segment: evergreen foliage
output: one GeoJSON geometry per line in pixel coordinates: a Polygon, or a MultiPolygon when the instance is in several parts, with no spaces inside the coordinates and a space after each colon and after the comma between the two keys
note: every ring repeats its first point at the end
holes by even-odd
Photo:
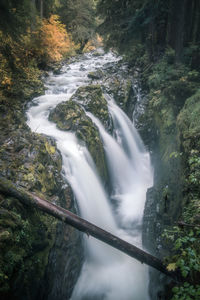
{"type": "MultiPolygon", "coordinates": [[[[199,89],[200,71],[200,0],[48,0],[0,0],[0,109],[9,110],[11,98],[14,112],[15,102],[29,99],[35,92],[35,86],[39,87],[37,92],[41,93],[40,72],[39,67],[45,67],[73,54],[78,48],[81,52],[87,43],[95,34],[96,24],[95,11],[96,5],[100,20],[99,33],[104,36],[105,46],[117,49],[120,53],[125,54],[130,63],[142,69],[142,80],[148,90],[149,103],[148,108],[152,123],[158,129],[159,151],[165,167],[170,160],[176,165],[176,160],[180,160],[184,168],[183,209],[179,216],[183,221],[191,226],[195,225],[193,229],[172,227],[168,228],[164,236],[167,240],[173,239],[174,248],[170,250],[173,254],[168,260],[170,270],[179,267],[186,282],[181,286],[173,287],[173,299],[199,299],[200,289],[198,280],[200,272],[199,265],[200,247],[199,243],[200,189],[200,144],[199,140],[200,124],[199,118],[200,108],[200,93],[199,89]]],[[[28,220],[22,220],[20,236],[16,236],[17,243],[23,243],[23,239],[30,242],[28,220]]],[[[18,262],[15,258],[11,258],[8,251],[7,257],[15,267],[18,262]]],[[[171,171],[169,181],[175,181],[171,171]]]]}
{"type": "Polygon", "coordinates": [[[95,33],[95,25],[94,0],[75,1],[67,0],[21,0],[17,1],[11,0],[2,0],[0,4],[0,78],[1,81],[0,91],[7,95],[14,94],[18,96],[21,89],[20,95],[24,90],[23,85],[30,84],[31,77],[35,83],[39,81],[40,72],[38,68],[46,68],[48,64],[62,59],[74,54],[77,49],[83,50],[84,46],[92,37],[95,33]],[[56,10],[61,15],[55,15],[56,10]],[[59,20],[62,19],[63,23],[59,20]],[[80,44],[77,46],[74,44],[80,44]]]}
{"type": "Polygon", "coordinates": [[[170,200],[165,206],[162,200],[159,202],[161,213],[154,225],[162,223],[162,229],[166,228],[163,238],[162,244],[165,250],[169,251],[168,266],[169,270],[179,269],[186,282],[173,287],[165,299],[199,299],[200,295],[199,276],[200,272],[199,219],[200,184],[199,167],[200,163],[199,148],[199,114],[200,100],[199,96],[200,64],[200,1],[196,0],[125,0],[121,1],[113,0],[100,0],[97,9],[102,21],[98,31],[104,36],[104,40],[107,47],[114,47],[128,59],[129,63],[140,68],[142,82],[148,92],[149,101],[147,107],[146,118],[150,120],[150,126],[155,132],[157,158],[161,167],[157,167],[158,176],[163,178],[155,178],[155,189],[160,188],[164,181],[168,183],[171,194],[170,200]],[[179,218],[187,226],[179,227],[173,227],[179,218]],[[169,223],[167,227],[164,220],[167,213],[168,209],[169,223]]]}
{"type": "Polygon", "coordinates": [[[13,36],[16,38],[20,33],[24,33],[29,25],[31,20],[32,14],[31,15],[32,9],[32,4],[30,0],[21,0],[17,1],[13,0],[2,0],[0,4],[0,30],[3,30],[4,32],[13,36]]]}
{"type": "Polygon", "coordinates": [[[84,47],[90,39],[94,36],[95,32],[95,20],[94,1],[92,0],[60,0],[60,5],[58,9],[58,12],[61,17],[62,22],[64,23],[69,31],[72,35],[72,37],[75,43],[80,44],[80,50],[83,50],[84,47]]]}
{"type": "Polygon", "coordinates": [[[119,1],[111,0],[100,0],[97,7],[99,15],[100,15],[103,21],[99,28],[100,33],[104,35],[107,46],[114,46],[123,53],[126,52],[131,51],[133,44],[144,44],[150,59],[157,60],[167,47],[170,47],[175,50],[176,58],[177,63],[182,59],[185,47],[192,45],[197,45],[200,41],[200,19],[199,21],[200,3],[198,0],[175,0],[161,0],[157,1],[153,0],[138,0],[134,1],[128,0],[119,1]]]}

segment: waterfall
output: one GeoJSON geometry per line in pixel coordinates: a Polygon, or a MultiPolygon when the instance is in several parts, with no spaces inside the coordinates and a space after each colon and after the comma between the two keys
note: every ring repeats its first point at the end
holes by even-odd
{"type": "MultiPolygon", "coordinates": [[[[72,188],[77,201],[81,216],[89,221],[126,240],[141,247],[141,223],[145,200],[146,191],[152,184],[152,174],[149,155],[145,150],[144,146],[134,126],[123,111],[117,106],[113,99],[106,95],[109,111],[112,117],[114,126],[114,136],[109,135],[99,120],[92,113],[86,112],[98,129],[103,142],[112,186],[112,195],[108,195],[104,189],[92,158],[86,147],[81,144],[73,133],[61,131],[52,123],[48,119],[49,113],[58,103],[69,100],[78,87],[89,84],[88,73],[104,66],[109,62],[115,63],[118,59],[111,53],[103,54],[97,57],[87,54],[81,59],[63,67],[61,74],[56,76],[51,74],[46,81],[47,90],[45,95],[34,99],[34,106],[30,107],[27,113],[28,119],[27,123],[32,130],[55,138],[58,148],[62,154],[63,166],[63,173],[72,188]]],[[[115,249],[93,238],[84,235],[85,259],[80,276],[72,294],[71,300],[134,300],[148,300],[148,271],[146,266],[115,249]]]]}
{"type": "Polygon", "coordinates": [[[108,102],[109,111],[111,112],[114,121],[116,136],[116,140],[106,132],[101,122],[90,113],[86,114],[91,118],[98,128],[104,143],[104,147],[109,167],[110,175],[113,186],[113,194],[112,198],[118,201],[118,211],[117,209],[118,218],[123,226],[129,227],[131,223],[141,222],[142,219],[144,206],[146,198],[146,189],[152,185],[152,171],[150,165],[150,159],[149,155],[145,150],[144,146],[136,130],[128,117],[115,103],[113,99],[108,102]]]}

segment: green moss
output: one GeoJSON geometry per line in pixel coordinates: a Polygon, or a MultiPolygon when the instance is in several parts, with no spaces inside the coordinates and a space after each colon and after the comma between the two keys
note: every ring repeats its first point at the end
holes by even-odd
{"type": "Polygon", "coordinates": [[[200,113],[200,90],[198,90],[192,97],[188,98],[183,108],[178,117],[178,124],[180,133],[182,136],[184,141],[183,142],[186,149],[186,151],[188,151],[192,148],[196,147],[200,147],[199,137],[200,129],[200,117],[199,119],[200,113]]]}
{"type": "Polygon", "coordinates": [[[50,155],[53,154],[55,154],[56,150],[56,148],[48,143],[47,141],[45,144],[45,147],[47,151],[50,155]]]}
{"type": "MultiPolygon", "coordinates": [[[[24,288],[29,290],[33,283],[37,289],[44,275],[47,266],[49,254],[55,242],[57,223],[51,216],[46,216],[34,209],[28,208],[20,203],[16,198],[0,196],[0,275],[0,293],[3,298],[9,298],[11,294],[16,293],[12,290],[18,281],[24,288]]],[[[61,189],[61,158],[57,150],[53,141],[44,136],[30,133],[27,129],[21,128],[10,134],[9,140],[5,139],[2,145],[3,151],[0,152],[0,166],[1,174],[12,181],[28,190],[34,191],[38,195],[52,201],[59,200],[55,197],[57,190],[61,189]]],[[[62,205],[61,201],[63,197],[61,192],[59,205],[62,205]]],[[[65,201],[71,201],[70,197],[65,201]]]]}
{"type": "Polygon", "coordinates": [[[51,121],[54,121],[60,129],[65,130],[70,130],[74,131],[78,129],[78,126],[81,122],[83,125],[88,123],[88,119],[85,115],[83,109],[77,104],[70,100],[71,101],[61,103],[51,112],[49,117],[51,121]]]}
{"type": "Polygon", "coordinates": [[[94,72],[90,72],[88,75],[88,78],[91,78],[93,80],[97,80],[101,79],[104,75],[103,71],[100,69],[94,72]]]}
{"type": "Polygon", "coordinates": [[[88,85],[90,86],[86,86],[80,87],[72,97],[72,101],[77,102],[83,106],[86,110],[87,111],[91,112],[92,114],[98,118],[99,118],[106,128],[108,127],[109,120],[109,116],[106,99],[104,98],[101,87],[100,85],[88,85]]]}
{"type": "Polygon", "coordinates": [[[9,203],[3,204],[7,209],[7,217],[4,226],[5,230],[0,232],[0,245],[1,249],[0,258],[0,272],[2,276],[0,276],[1,287],[0,292],[7,293],[12,289],[13,281],[17,280],[20,277],[27,282],[21,282],[21,284],[29,285],[33,279],[32,276],[34,271],[34,277],[39,279],[43,277],[48,261],[49,252],[53,245],[55,237],[57,221],[55,221],[52,217],[46,216],[33,209],[26,210],[24,207],[23,211],[15,206],[15,202],[20,200],[10,199],[9,203]],[[17,220],[16,224],[13,227],[13,220],[17,220]],[[12,213],[8,213],[10,208],[12,208],[12,213]]]}
{"type": "MultiPolygon", "coordinates": [[[[9,179],[19,187],[22,187],[29,191],[33,192],[37,195],[61,206],[72,208],[70,187],[64,189],[64,183],[61,174],[62,162],[61,157],[56,148],[55,142],[45,136],[31,133],[26,124],[26,117],[25,113],[27,101],[36,96],[40,95],[44,92],[44,88],[41,78],[41,71],[39,71],[34,61],[31,61],[27,69],[12,76],[12,87],[8,90],[0,90],[0,142],[1,146],[0,153],[0,170],[1,176],[9,179]]],[[[53,256],[59,263],[64,260],[66,264],[68,258],[63,248],[66,247],[65,239],[71,240],[75,239],[72,232],[65,227],[57,233],[58,222],[52,217],[43,214],[35,209],[28,208],[17,199],[0,194],[0,299],[29,299],[37,297],[41,287],[47,267],[50,251],[54,251],[53,256]],[[53,248],[58,235],[61,241],[60,244],[64,245],[61,249],[53,248]]],[[[53,272],[54,266],[49,271],[48,277],[54,278],[53,272]]],[[[48,281],[44,284],[48,285],[48,281]]]]}
{"type": "MultiPolygon", "coordinates": [[[[49,117],[51,121],[54,121],[57,125],[59,129],[65,130],[69,130],[75,132],[77,138],[83,141],[86,145],[90,153],[94,160],[98,170],[100,174],[104,181],[107,181],[108,175],[103,147],[98,131],[89,117],[85,113],[82,107],[79,103],[72,101],[74,100],[70,100],[60,104],[51,112],[49,117]]],[[[90,87],[86,87],[86,90],[93,91],[97,92],[96,90],[96,86],[92,86],[90,87]]],[[[95,102],[89,102],[87,107],[95,107],[95,102]]],[[[97,112],[102,115],[101,111],[97,112]]],[[[85,91],[85,87],[81,89],[85,91]]],[[[99,92],[102,92],[98,89],[98,93],[99,92]]]]}
{"type": "Polygon", "coordinates": [[[149,242],[153,248],[157,247],[154,240],[162,235],[163,231],[167,234],[164,239],[158,242],[163,245],[160,252],[161,256],[169,255],[168,264],[180,269],[182,275],[185,279],[187,286],[182,285],[176,288],[174,299],[178,299],[177,295],[182,296],[184,290],[186,298],[198,283],[199,273],[199,255],[200,251],[199,242],[200,207],[199,203],[200,199],[200,141],[199,137],[200,129],[200,92],[198,84],[199,80],[199,74],[196,70],[192,70],[185,64],[173,64],[173,56],[170,58],[167,54],[152,67],[151,73],[148,78],[149,98],[146,115],[148,120],[148,124],[152,127],[154,141],[151,145],[153,150],[153,157],[155,169],[155,179],[154,186],[151,191],[153,199],[150,199],[155,206],[154,216],[151,221],[151,227],[153,239],[149,242]],[[177,227],[173,227],[179,220],[190,226],[177,227]]]}

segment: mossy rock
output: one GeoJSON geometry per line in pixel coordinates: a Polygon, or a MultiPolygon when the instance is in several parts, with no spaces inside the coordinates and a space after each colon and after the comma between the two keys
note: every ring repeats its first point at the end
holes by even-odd
{"type": "Polygon", "coordinates": [[[28,133],[23,130],[18,130],[3,143],[0,153],[0,168],[2,175],[16,183],[20,183],[24,188],[32,190],[36,190],[39,192],[47,192],[49,196],[53,195],[57,187],[54,174],[54,168],[59,173],[61,170],[61,159],[60,155],[56,149],[55,143],[50,139],[45,138],[47,137],[36,134],[28,133]]]}
{"type": "MultiPolygon", "coordinates": [[[[13,292],[14,282],[20,279],[22,286],[28,286],[33,279],[31,278],[34,272],[36,286],[40,284],[40,279],[43,278],[48,261],[48,254],[54,242],[56,227],[58,222],[51,217],[45,216],[33,209],[28,209],[22,205],[19,201],[14,198],[0,196],[0,242],[1,250],[0,261],[1,277],[0,275],[1,284],[0,293],[3,298],[8,296],[11,291],[13,292]],[[32,271],[29,274],[28,265],[32,271]],[[20,272],[18,270],[20,264],[20,272]]],[[[59,180],[55,175],[55,171],[60,172],[61,168],[61,159],[57,151],[52,151],[54,142],[46,138],[26,131],[27,130],[18,129],[5,140],[0,151],[0,167],[1,175],[15,183],[29,190],[35,191],[38,195],[42,192],[46,191],[46,197],[55,196],[55,190],[59,180]]]]}
{"type": "Polygon", "coordinates": [[[104,74],[104,72],[100,69],[96,70],[95,72],[91,72],[88,74],[88,78],[92,79],[93,80],[98,80],[103,78],[104,74]]]}
{"type": "MultiPolygon", "coordinates": [[[[6,197],[0,194],[0,298],[3,299],[26,299],[29,297],[26,291],[30,291],[31,295],[30,299],[35,299],[39,290],[41,290],[49,261],[49,256],[52,251],[55,258],[59,260],[63,257],[63,261],[69,259],[65,252],[61,249],[57,249],[52,250],[57,238],[63,236],[62,230],[57,232],[59,222],[51,216],[46,215],[35,209],[28,208],[22,204],[19,200],[12,197],[6,197]]],[[[10,180],[18,186],[35,193],[51,202],[68,209],[72,207],[72,202],[71,191],[64,181],[61,175],[61,155],[57,150],[54,140],[42,135],[36,134],[26,128],[24,129],[18,129],[11,133],[8,138],[3,141],[0,153],[0,169],[1,175],[10,180]]],[[[74,241],[77,239],[76,234],[65,226],[65,236],[68,236],[69,241],[74,241]]],[[[64,237],[62,244],[66,243],[64,237]]]]}
{"type": "MultiPolygon", "coordinates": [[[[104,74],[104,78],[102,80],[102,84],[103,88],[108,94],[112,95],[114,99],[117,103],[125,112],[129,114],[130,112],[130,105],[133,100],[134,102],[133,96],[134,98],[133,87],[132,89],[133,81],[133,75],[130,70],[128,70],[127,66],[121,61],[120,61],[116,64],[106,65],[103,69],[104,74]]],[[[131,115],[133,111],[133,108],[131,108],[131,115]]]]}
{"type": "MultiPolygon", "coordinates": [[[[34,300],[38,298],[42,299],[53,298],[59,299],[70,298],[71,294],[81,268],[82,250],[79,233],[75,229],[48,216],[35,209],[31,209],[25,206],[17,199],[0,194],[0,300],[14,299],[18,300],[25,299],[34,300]]],[[[44,86],[41,80],[41,72],[29,66],[29,70],[19,76],[19,73],[12,75],[12,89],[0,91],[0,142],[1,146],[0,153],[0,175],[10,180],[17,185],[53,203],[75,212],[71,188],[66,183],[61,174],[61,154],[57,151],[55,142],[51,138],[41,135],[32,133],[26,124],[26,105],[31,99],[44,93],[44,86]]]]}
{"type": "Polygon", "coordinates": [[[86,86],[80,87],[72,97],[71,100],[72,100],[82,105],[86,110],[90,112],[95,116],[100,119],[100,120],[103,124],[105,128],[109,130],[112,127],[107,106],[107,102],[103,95],[103,93],[100,85],[88,85],[90,86],[86,86]]]}
{"type": "Polygon", "coordinates": [[[57,105],[55,109],[50,112],[49,119],[57,124],[58,128],[64,130],[77,131],[80,124],[87,125],[88,119],[85,114],[84,111],[79,104],[77,104],[71,100],[67,102],[63,102],[57,105]]]}
{"type": "Polygon", "coordinates": [[[200,90],[198,90],[193,96],[187,99],[185,104],[178,117],[178,125],[180,137],[181,138],[183,139],[183,144],[186,152],[187,152],[191,149],[197,148],[198,150],[200,147],[200,90]]]}
{"type": "Polygon", "coordinates": [[[48,262],[49,253],[54,243],[57,223],[58,223],[53,217],[45,216],[34,209],[21,208],[16,202],[20,201],[13,198],[4,198],[0,202],[0,206],[9,213],[5,219],[5,223],[0,225],[0,246],[1,250],[0,257],[0,274],[1,272],[0,281],[0,291],[1,299],[11,299],[14,293],[16,299],[20,299],[20,293],[21,287],[28,288],[34,283],[36,290],[40,285],[40,281],[43,279],[48,262]],[[16,289],[17,282],[21,285],[16,289]]]}
{"type": "Polygon", "coordinates": [[[56,108],[52,110],[49,116],[49,119],[57,124],[58,128],[62,130],[69,130],[75,132],[78,139],[84,141],[90,153],[93,158],[100,175],[104,181],[108,181],[108,176],[105,158],[103,146],[102,142],[100,138],[98,130],[93,123],[89,117],[87,117],[81,105],[76,102],[69,100],[69,101],[58,104],[56,108]]]}
{"type": "Polygon", "coordinates": [[[129,96],[132,91],[132,81],[130,80],[122,79],[122,78],[118,76],[115,76],[110,79],[109,86],[107,89],[108,92],[113,95],[114,99],[123,110],[126,110],[127,104],[128,106],[129,96]]]}

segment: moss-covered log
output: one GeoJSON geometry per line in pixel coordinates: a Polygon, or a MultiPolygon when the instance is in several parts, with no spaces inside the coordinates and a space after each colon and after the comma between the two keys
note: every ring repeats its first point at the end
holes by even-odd
{"type": "Polygon", "coordinates": [[[169,272],[166,267],[162,262],[162,261],[129,243],[121,239],[85,220],[81,218],[69,211],[55,205],[37,196],[18,187],[18,188],[9,181],[1,177],[0,178],[0,193],[11,196],[15,197],[26,205],[35,207],[74,227],[79,230],[88,234],[104,242],[117,249],[138,260],[142,263],[144,263],[150,266],[171,277],[176,280],[178,279],[178,274],[175,272],[169,272]]]}

